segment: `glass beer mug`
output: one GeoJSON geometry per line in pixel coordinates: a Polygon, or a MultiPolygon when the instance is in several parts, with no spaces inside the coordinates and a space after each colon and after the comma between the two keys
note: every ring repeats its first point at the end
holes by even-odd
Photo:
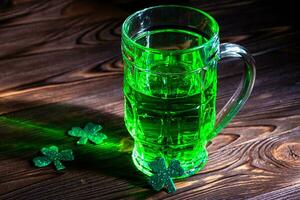
{"type": "Polygon", "coordinates": [[[255,68],[253,59],[246,49],[238,45],[229,43],[219,44],[219,28],[217,22],[208,14],[200,10],[190,7],[170,5],[171,6],[158,6],[144,9],[133,14],[126,19],[122,27],[122,51],[124,66],[124,93],[125,103],[124,108],[126,128],[134,139],[134,148],[132,154],[133,161],[136,167],[146,175],[152,174],[149,164],[158,157],[163,157],[168,165],[174,158],[179,161],[185,172],[180,178],[192,175],[202,168],[207,161],[208,154],[205,145],[226,126],[242,107],[252,91],[255,78],[255,68]],[[231,57],[241,58],[245,63],[245,71],[240,85],[229,101],[220,112],[216,115],[217,73],[217,64],[220,58],[231,57]]]}

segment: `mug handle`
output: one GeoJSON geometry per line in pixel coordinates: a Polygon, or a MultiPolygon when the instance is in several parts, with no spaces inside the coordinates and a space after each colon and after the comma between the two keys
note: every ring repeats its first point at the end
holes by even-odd
{"type": "Polygon", "coordinates": [[[229,57],[240,58],[244,61],[245,65],[243,76],[238,88],[230,99],[217,115],[215,126],[213,132],[209,135],[208,142],[217,135],[233,118],[239,111],[243,106],[249,97],[252,91],[254,85],[256,74],[255,63],[253,58],[249,52],[243,47],[239,45],[230,43],[222,43],[220,46],[220,59],[229,57]]]}

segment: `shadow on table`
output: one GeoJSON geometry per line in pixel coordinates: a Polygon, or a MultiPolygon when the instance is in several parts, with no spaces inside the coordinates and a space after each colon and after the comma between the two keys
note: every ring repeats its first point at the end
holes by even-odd
{"type": "MultiPolygon", "coordinates": [[[[131,153],[133,142],[123,123],[123,114],[118,115],[105,112],[100,110],[71,105],[55,104],[51,105],[45,105],[28,110],[23,110],[9,114],[0,116],[1,139],[0,142],[0,155],[9,158],[19,158],[31,161],[33,157],[39,155],[39,150],[45,146],[55,145],[62,149],[70,148],[74,150],[75,161],[71,162],[64,162],[67,168],[71,168],[92,170],[111,176],[128,180],[132,184],[147,187],[145,178],[141,173],[137,171],[132,162],[131,157],[131,153]],[[100,123],[103,127],[102,132],[106,134],[108,138],[103,144],[97,145],[90,144],[84,145],[77,145],[78,138],[72,137],[67,135],[67,131],[73,127],[83,127],[88,122],[100,123]]],[[[7,102],[6,106],[18,105],[25,108],[29,108],[38,105],[37,101],[33,104],[21,102],[7,102]]]]}

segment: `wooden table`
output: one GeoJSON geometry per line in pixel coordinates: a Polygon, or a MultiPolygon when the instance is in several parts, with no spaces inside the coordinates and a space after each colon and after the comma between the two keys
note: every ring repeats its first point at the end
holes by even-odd
{"type": "MultiPolygon", "coordinates": [[[[137,9],[158,4],[158,1],[137,1],[127,5],[128,0],[119,1],[75,0],[15,0],[9,5],[2,0],[0,14],[0,171],[0,199],[128,199],[232,199],[300,199],[300,70],[299,33],[292,15],[283,15],[282,10],[290,10],[294,5],[277,3],[273,1],[252,0],[177,1],[178,3],[194,5],[208,12],[215,17],[220,24],[222,40],[242,44],[253,53],[257,64],[257,79],[252,95],[246,105],[230,124],[208,146],[209,160],[205,168],[196,175],[184,180],[176,182],[177,192],[169,195],[166,191],[155,192],[148,186],[145,179],[133,167],[130,156],[132,141],[123,124],[123,97],[122,92],[123,70],[120,55],[120,26],[125,17],[137,9]],[[41,168],[34,167],[31,161],[38,153],[42,146],[57,145],[62,149],[73,148],[76,159],[72,162],[64,162],[67,168],[66,172],[56,172],[52,166],[41,168]],[[76,146],[76,139],[67,136],[66,132],[73,126],[82,126],[89,121],[101,123],[109,139],[105,144],[97,146],[91,144],[84,146],[76,146]]],[[[235,61],[225,61],[220,64],[219,81],[218,108],[222,106],[232,94],[240,78],[241,64],[235,61]]]]}

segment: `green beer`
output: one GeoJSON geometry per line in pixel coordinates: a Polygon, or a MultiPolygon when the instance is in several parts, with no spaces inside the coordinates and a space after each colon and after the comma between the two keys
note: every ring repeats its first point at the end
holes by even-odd
{"type": "MultiPolygon", "coordinates": [[[[135,166],[141,171],[150,176],[152,172],[148,164],[158,157],[163,157],[168,164],[174,159],[178,160],[185,171],[184,177],[192,175],[204,166],[207,160],[206,144],[217,132],[220,128],[216,130],[216,104],[217,82],[217,63],[220,57],[218,27],[214,20],[207,15],[192,8],[176,6],[161,6],[150,8],[151,12],[147,13],[147,9],[131,16],[124,22],[122,32],[122,49],[124,65],[124,92],[125,106],[124,110],[126,127],[135,141],[132,155],[135,166]],[[188,23],[202,23],[201,29],[191,25],[187,26],[185,20],[193,20],[188,23]],[[171,16],[178,13],[183,17],[177,21],[171,16]],[[158,22],[160,17],[164,19],[163,23],[158,22]],[[165,16],[166,12],[170,15],[165,16]]],[[[221,123],[223,128],[238,110],[234,110],[230,117],[221,123]]],[[[245,97],[241,98],[245,101],[245,97]]]]}

